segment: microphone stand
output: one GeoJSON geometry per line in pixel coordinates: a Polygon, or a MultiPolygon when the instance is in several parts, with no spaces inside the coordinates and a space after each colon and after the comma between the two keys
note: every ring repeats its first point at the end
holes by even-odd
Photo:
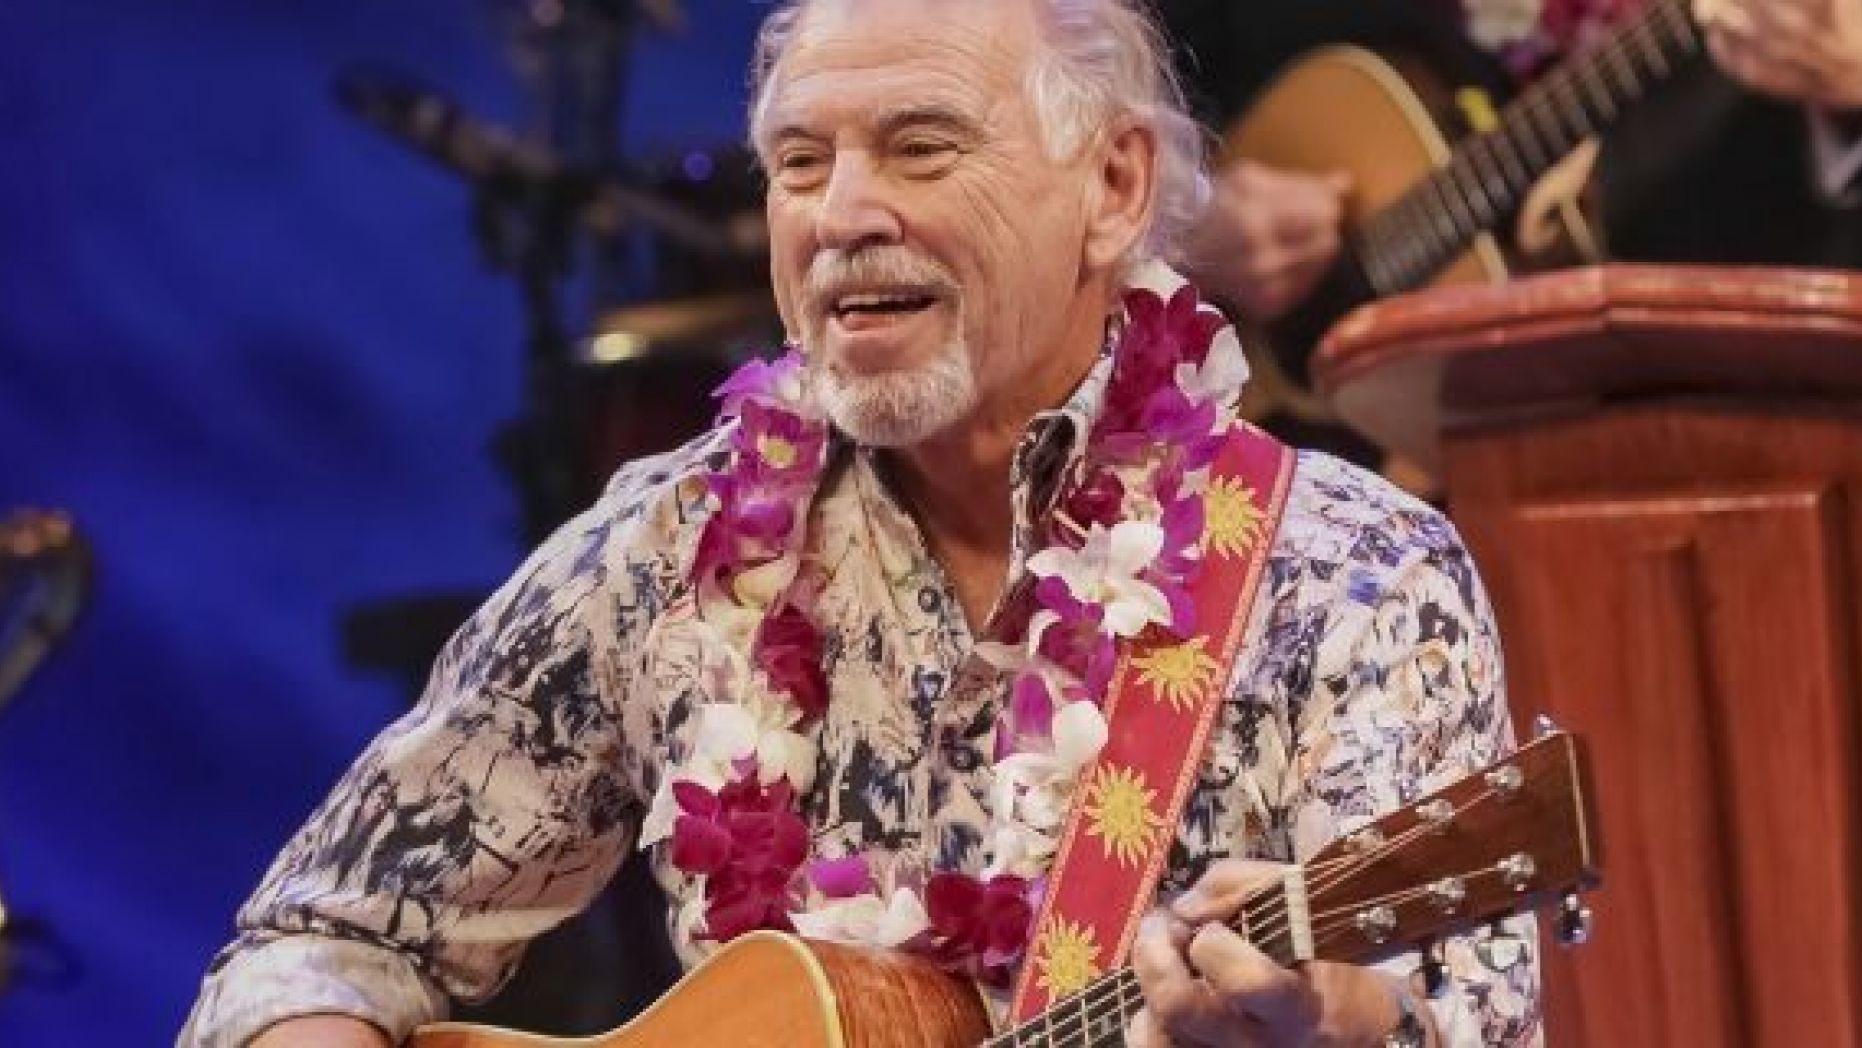
{"type": "MultiPolygon", "coordinates": [[[[531,102],[530,134],[521,139],[477,122],[446,99],[392,78],[351,72],[339,81],[338,94],[347,108],[472,180],[474,232],[488,262],[516,278],[525,318],[523,412],[494,436],[493,455],[517,488],[526,545],[538,543],[577,510],[586,493],[593,450],[582,437],[580,384],[565,306],[578,288],[571,279],[581,262],[590,262],[589,294],[614,298],[626,256],[609,256],[581,236],[585,230],[606,236],[645,226],[705,257],[741,260],[762,251],[761,236],[736,235],[617,176],[623,58],[642,15],[659,21],[677,6],[669,1],[597,0],[502,0],[514,12],[513,59],[531,102]]],[[[588,910],[535,942],[510,985],[494,1000],[465,1011],[461,1017],[533,1029],[584,1033],[611,1027],[653,999],[677,971],[648,869],[635,856],[588,910]]],[[[424,667],[480,597],[442,596],[359,609],[345,618],[345,648],[353,664],[424,667]]]]}
{"type": "MultiPolygon", "coordinates": [[[[529,96],[531,135],[561,157],[566,170],[524,186],[515,208],[501,206],[500,195],[480,189],[478,230],[487,254],[516,275],[527,320],[524,413],[496,437],[495,454],[519,490],[526,544],[538,542],[576,510],[589,454],[578,439],[577,406],[573,399],[573,349],[563,311],[563,292],[577,246],[575,221],[589,197],[588,185],[567,172],[611,170],[617,161],[624,56],[634,34],[637,13],[629,0],[535,0],[525,5],[513,38],[512,58],[529,96]]],[[[593,251],[593,287],[598,291],[612,276],[600,251],[593,251]]]]}

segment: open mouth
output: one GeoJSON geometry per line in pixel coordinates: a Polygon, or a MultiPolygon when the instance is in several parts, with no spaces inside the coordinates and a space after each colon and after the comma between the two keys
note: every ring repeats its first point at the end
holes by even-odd
{"type": "Polygon", "coordinates": [[[929,292],[913,290],[853,292],[837,295],[830,300],[829,313],[835,320],[852,325],[908,317],[928,310],[938,302],[938,296],[929,292]]]}

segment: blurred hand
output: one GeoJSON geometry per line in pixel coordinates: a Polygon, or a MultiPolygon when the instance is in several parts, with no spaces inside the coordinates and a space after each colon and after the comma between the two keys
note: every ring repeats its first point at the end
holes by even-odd
{"type": "Polygon", "coordinates": [[[1299,303],[1331,265],[1340,248],[1344,198],[1351,180],[1343,174],[1310,174],[1273,169],[1244,159],[1215,175],[1211,205],[1189,239],[1190,271],[1207,293],[1230,304],[1258,323],[1272,320],[1299,303]]]}
{"type": "Polygon", "coordinates": [[[1694,0],[1696,18],[1703,25],[1712,57],[1727,74],[1753,90],[1781,98],[1829,108],[1862,108],[1862,0],[1694,0]]]}
{"type": "Polygon", "coordinates": [[[1146,1003],[1127,1032],[1127,1043],[1135,1048],[1167,1048],[1186,1045],[1255,1048],[1317,1048],[1321,1046],[1378,1046],[1400,1020],[1396,981],[1380,972],[1350,965],[1315,962],[1284,969],[1223,924],[1237,913],[1245,896],[1286,869],[1273,864],[1228,860],[1215,864],[1187,894],[1149,916],[1133,947],[1133,962],[1146,1003]]]}

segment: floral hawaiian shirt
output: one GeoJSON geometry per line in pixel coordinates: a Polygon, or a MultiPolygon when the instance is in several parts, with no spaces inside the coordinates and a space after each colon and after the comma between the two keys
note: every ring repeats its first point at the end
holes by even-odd
{"type": "MultiPolygon", "coordinates": [[[[419,705],[374,741],[281,854],[238,917],[238,936],[213,962],[182,1043],[235,1046],[281,1017],[336,1011],[369,1019],[397,1037],[443,1014],[448,998],[483,998],[511,974],[526,942],[589,903],[633,844],[643,814],[709,690],[686,572],[707,513],[702,476],[726,446],[720,429],[675,452],[623,466],[597,503],[547,541],[445,647],[419,705]]],[[[1321,454],[1303,452],[1212,743],[1178,829],[1162,891],[1178,892],[1224,855],[1297,862],[1341,834],[1501,756],[1512,744],[1494,620],[1469,556],[1445,518],[1375,477],[1321,454]]],[[[881,850],[915,866],[979,871],[990,800],[993,732],[1006,678],[982,659],[948,580],[888,483],[882,455],[841,442],[810,513],[803,565],[822,586],[814,613],[824,634],[831,706],[820,727],[819,770],[804,808],[818,856],[881,850]]],[[[1532,921],[1517,918],[1441,944],[1447,984],[1431,1003],[1446,1044],[1538,1044],[1538,973],[1532,921]]],[[[1010,575],[1019,574],[1062,469],[1077,455],[1110,370],[1103,359],[1066,406],[1035,418],[1017,451],[1012,481],[1018,540],[1010,575]]],[[[692,940],[695,886],[660,849],[653,865],[672,902],[668,927],[688,963],[711,945],[692,940]]],[[[1386,963],[1397,972],[1417,969],[1410,955],[1386,963]]]]}

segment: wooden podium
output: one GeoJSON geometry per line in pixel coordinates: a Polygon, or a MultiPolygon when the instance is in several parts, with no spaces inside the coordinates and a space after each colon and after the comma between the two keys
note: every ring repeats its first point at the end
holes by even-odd
{"type": "Polygon", "coordinates": [[[1497,286],[1443,288],[1373,305],[1342,321],[1319,356],[1315,374],[1349,420],[1439,472],[1452,514],[1478,558],[1502,623],[1514,711],[1522,726],[1542,712],[1588,738],[1594,763],[1605,872],[1592,942],[1569,953],[1546,945],[1548,1028],[1552,1046],[1862,1047],[1862,491],[1862,279],[1839,273],[1616,266],[1574,271],[1497,286]]]}

